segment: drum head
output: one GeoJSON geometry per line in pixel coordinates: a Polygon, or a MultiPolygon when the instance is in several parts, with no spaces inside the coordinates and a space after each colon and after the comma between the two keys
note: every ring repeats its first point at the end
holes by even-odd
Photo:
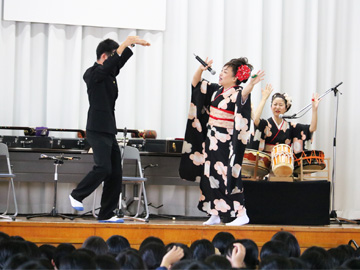
{"type": "Polygon", "coordinates": [[[273,173],[277,176],[285,177],[290,176],[293,174],[293,168],[291,166],[285,165],[280,165],[282,166],[278,166],[274,168],[273,169],[273,173]]]}

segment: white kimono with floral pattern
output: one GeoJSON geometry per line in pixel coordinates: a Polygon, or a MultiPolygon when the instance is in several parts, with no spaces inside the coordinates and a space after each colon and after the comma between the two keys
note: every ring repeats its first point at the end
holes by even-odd
{"type": "Polygon", "coordinates": [[[228,220],[245,214],[243,186],[241,178],[241,166],[246,145],[250,136],[249,126],[251,113],[250,98],[243,102],[241,96],[242,86],[237,86],[224,90],[219,84],[210,84],[204,80],[195,87],[192,87],[192,95],[190,108],[183,147],[181,162],[179,172],[181,178],[191,181],[200,181],[201,194],[198,206],[200,210],[212,215],[218,215],[228,220]]]}

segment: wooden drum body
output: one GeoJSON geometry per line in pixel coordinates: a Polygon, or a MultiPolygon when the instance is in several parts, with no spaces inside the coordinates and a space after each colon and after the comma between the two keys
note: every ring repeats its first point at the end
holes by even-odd
{"type": "Polygon", "coordinates": [[[261,179],[270,172],[271,159],[270,155],[266,154],[266,153],[251,149],[246,149],[244,155],[241,172],[242,176],[247,177],[253,177],[255,174],[255,169],[256,171],[256,176],[261,179]],[[258,155],[257,166],[256,165],[256,161],[258,155]]]}
{"type": "Polygon", "coordinates": [[[273,147],[271,154],[272,168],[273,173],[277,176],[291,176],[293,173],[294,167],[293,160],[293,152],[290,146],[286,144],[279,144],[273,147]]]}

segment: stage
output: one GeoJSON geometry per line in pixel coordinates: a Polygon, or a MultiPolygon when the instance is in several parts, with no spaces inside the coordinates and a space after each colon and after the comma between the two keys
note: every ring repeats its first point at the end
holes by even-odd
{"type": "Polygon", "coordinates": [[[205,226],[201,223],[207,219],[202,218],[176,217],[175,220],[168,218],[151,217],[148,223],[127,220],[122,224],[107,224],[97,222],[93,217],[77,218],[73,220],[52,217],[46,218],[36,218],[27,220],[25,216],[20,216],[14,221],[7,221],[0,218],[0,231],[4,232],[10,235],[19,235],[28,240],[34,242],[39,245],[44,244],[50,244],[57,245],[64,242],[73,244],[77,247],[80,247],[86,238],[93,235],[100,236],[106,240],[111,236],[116,234],[121,235],[127,238],[133,248],[137,249],[144,238],[151,236],[155,236],[161,238],[166,244],[172,242],[179,242],[189,245],[196,240],[204,238],[211,240],[215,234],[221,231],[226,231],[231,233],[238,239],[248,238],[256,242],[260,249],[276,232],[283,230],[291,232],[295,235],[298,240],[302,250],[312,246],[318,246],[328,249],[343,244],[348,244],[349,240],[354,240],[360,244],[360,225],[352,224],[334,224],[319,226],[301,226],[249,225],[229,227],[224,225],[205,226]]]}

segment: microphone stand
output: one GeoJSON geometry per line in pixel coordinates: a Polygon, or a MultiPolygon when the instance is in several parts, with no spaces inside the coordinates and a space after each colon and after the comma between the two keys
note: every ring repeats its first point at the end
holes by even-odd
{"type": "MultiPolygon", "coordinates": [[[[334,126],[333,149],[333,157],[332,168],[331,191],[331,203],[330,218],[333,218],[336,222],[340,224],[343,222],[347,222],[357,224],[359,224],[355,221],[350,220],[343,218],[341,218],[337,217],[337,214],[335,208],[335,193],[336,171],[336,149],[337,127],[338,116],[339,98],[339,94],[343,94],[337,89],[343,82],[339,82],[335,87],[329,89],[317,99],[320,100],[326,95],[333,91],[336,99],[335,102],[335,113],[334,126]]],[[[283,119],[297,119],[301,117],[307,112],[309,111],[312,105],[311,102],[310,104],[306,106],[296,113],[290,116],[282,116],[283,119]],[[303,113],[300,115],[298,114],[303,113]]]]}
{"type": "Polygon", "coordinates": [[[334,221],[340,225],[344,223],[360,224],[360,223],[359,223],[355,221],[343,218],[338,217],[335,208],[335,194],[336,172],[336,150],[337,128],[338,115],[339,99],[339,94],[343,94],[336,88],[342,84],[342,82],[330,90],[334,92],[335,100],[335,114],[334,127],[333,148],[333,157],[332,178],[331,189],[332,197],[332,201],[331,205],[330,218],[336,220],[334,221]]]}
{"type": "MultiPolygon", "coordinates": [[[[300,118],[304,115],[311,109],[312,105],[312,103],[309,104],[300,110],[296,113],[290,116],[282,116],[283,119],[296,119],[300,118]],[[301,112],[303,112],[304,110],[304,113],[298,116],[301,112]]],[[[336,97],[338,97],[337,94],[338,91],[340,94],[343,94],[337,90],[339,89],[336,88],[341,85],[344,82],[341,82],[334,87],[329,89],[318,98],[318,100],[320,100],[325,96],[331,92],[334,91],[335,98],[336,97]]],[[[336,119],[338,114],[337,109],[338,104],[337,103],[336,106],[336,119]]],[[[335,123],[335,127],[336,129],[336,125],[335,123]]],[[[337,118],[336,121],[337,123],[337,118]]],[[[338,101],[336,102],[338,103],[338,101]]]]}

